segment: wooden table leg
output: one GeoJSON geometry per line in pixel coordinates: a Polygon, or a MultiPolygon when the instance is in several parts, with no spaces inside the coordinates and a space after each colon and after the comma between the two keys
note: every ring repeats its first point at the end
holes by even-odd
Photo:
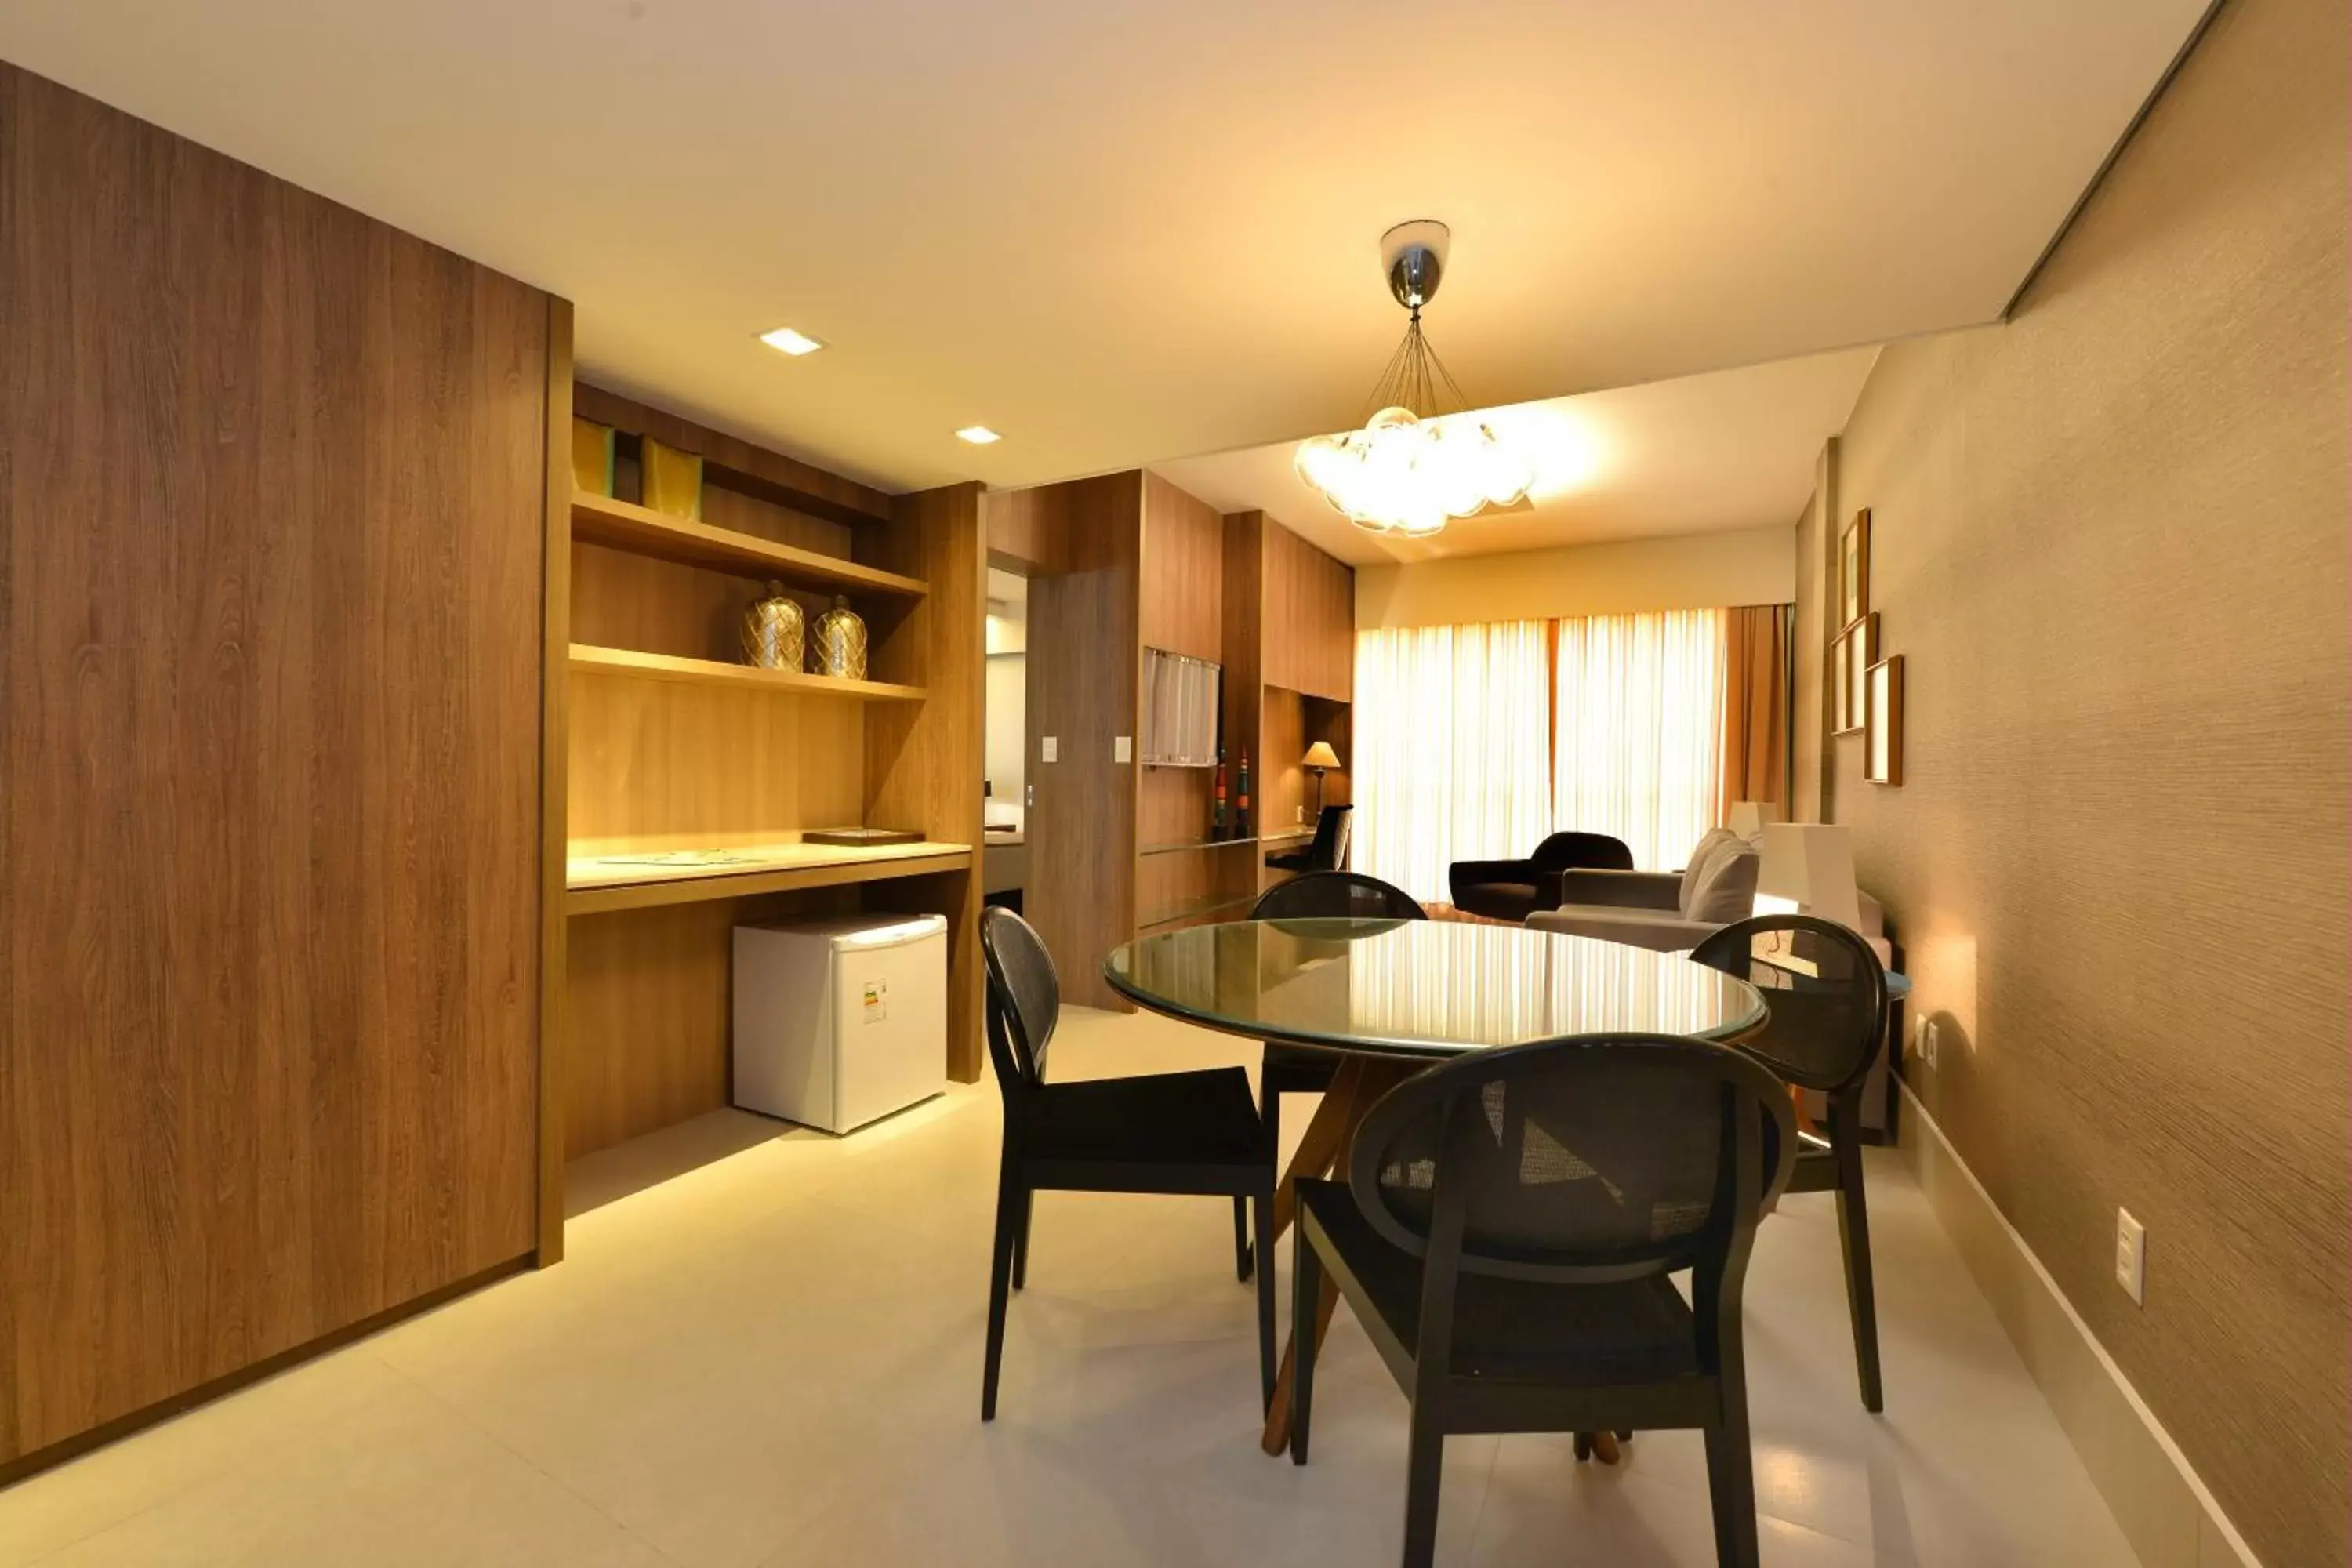
{"type": "Polygon", "coordinates": [[[1293,1221],[1296,1210],[1296,1182],[1301,1178],[1318,1178],[1328,1173],[1346,1145],[1360,1115],[1366,1073],[1358,1058],[1349,1057],[1342,1061],[1303,1134],[1297,1152],[1276,1187],[1272,1217],[1272,1234],[1278,1239],[1293,1221]]]}
{"type": "MultiPolygon", "coordinates": [[[[1425,1068],[1428,1064],[1352,1056],[1345,1059],[1310,1123],[1301,1144],[1276,1193],[1273,1225],[1277,1237],[1296,1215],[1296,1180],[1321,1176],[1348,1162],[1357,1129],[1374,1103],[1391,1089],[1425,1068]]],[[[1279,1365],[1273,1400],[1266,1415],[1261,1447],[1269,1457],[1287,1451],[1296,1344],[1286,1344],[1279,1365]]],[[[1314,1325],[1315,1345],[1321,1347],[1338,1300],[1337,1287],[1327,1273],[1318,1298],[1314,1325]]]]}

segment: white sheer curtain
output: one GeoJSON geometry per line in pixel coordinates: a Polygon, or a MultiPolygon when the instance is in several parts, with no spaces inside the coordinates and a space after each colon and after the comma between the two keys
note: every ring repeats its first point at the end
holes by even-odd
{"type": "Polygon", "coordinates": [[[1679,868],[1698,838],[1717,822],[1725,697],[1727,616],[1719,609],[1565,619],[1559,624],[1557,733],[1552,811],[1554,827],[1606,833],[1628,843],[1638,868],[1679,868]]]}
{"type": "Polygon", "coordinates": [[[1354,700],[1356,817],[1351,862],[1354,868],[1398,885],[1423,902],[1448,898],[1447,868],[1454,860],[1526,856],[1549,829],[1551,814],[1547,622],[1520,621],[1363,631],[1358,637],[1354,700]]]}

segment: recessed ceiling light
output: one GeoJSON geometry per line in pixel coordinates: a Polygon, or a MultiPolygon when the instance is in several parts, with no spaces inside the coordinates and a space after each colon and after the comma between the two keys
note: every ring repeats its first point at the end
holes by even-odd
{"type": "Polygon", "coordinates": [[[1002,439],[998,433],[983,426],[975,425],[961,428],[955,432],[957,437],[970,444],[980,446],[992,444],[1002,439]]]}
{"type": "Polygon", "coordinates": [[[760,341],[788,355],[797,357],[813,353],[825,346],[824,342],[790,327],[782,327],[760,335],[760,341]]]}

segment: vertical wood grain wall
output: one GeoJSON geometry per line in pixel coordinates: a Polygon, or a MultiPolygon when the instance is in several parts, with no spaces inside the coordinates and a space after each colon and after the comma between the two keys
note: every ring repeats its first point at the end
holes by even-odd
{"type": "Polygon", "coordinates": [[[1026,723],[1034,749],[1043,736],[1055,737],[1058,759],[1047,763],[1032,749],[1029,780],[1034,800],[1025,817],[1030,870],[1024,910],[1055,958],[1066,1001],[1086,1005],[1127,1008],[1099,975],[1106,952],[1132,935],[1136,900],[1139,764],[1114,761],[1114,739],[1138,733],[1143,475],[1131,471],[1050,488],[1035,511],[1041,552],[1056,564],[1030,581],[1026,723]]]}
{"type": "MultiPolygon", "coordinates": [[[[1871,590],[1886,650],[1906,657],[1906,759],[1899,789],[1864,783],[1858,738],[1829,742],[1833,818],[1853,826],[1861,880],[1887,903],[1924,1010],[1945,1025],[1937,1068],[1910,1074],[1938,1123],[2266,1563],[2347,1561],[2347,863],[2352,439],[2347,439],[2347,92],[2344,9],[2325,0],[2235,0],[2224,7],[2008,324],[1888,347],[1841,442],[1835,528],[1873,509],[1871,590]],[[2148,1226],[2146,1306],[2135,1306],[2111,1279],[2117,1206],[2148,1226]]],[[[1800,637],[1829,635],[1816,613],[1800,637]]]]}
{"type": "Polygon", "coordinates": [[[20,71],[0,67],[0,1468],[530,1252],[535,1236],[545,385],[553,303],[543,294],[20,71]]]}

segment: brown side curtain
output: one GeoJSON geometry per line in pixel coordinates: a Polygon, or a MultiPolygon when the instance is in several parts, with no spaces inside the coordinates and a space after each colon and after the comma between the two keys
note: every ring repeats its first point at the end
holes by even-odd
{"type": "Polygon", "coordinates": [[[1789,801],[1793,605],[1733,606],[1726,610],[1727,676],[1717,822],[1723,822],[1736,801],[1774,802],[1787,819],[1789,801]]]}

